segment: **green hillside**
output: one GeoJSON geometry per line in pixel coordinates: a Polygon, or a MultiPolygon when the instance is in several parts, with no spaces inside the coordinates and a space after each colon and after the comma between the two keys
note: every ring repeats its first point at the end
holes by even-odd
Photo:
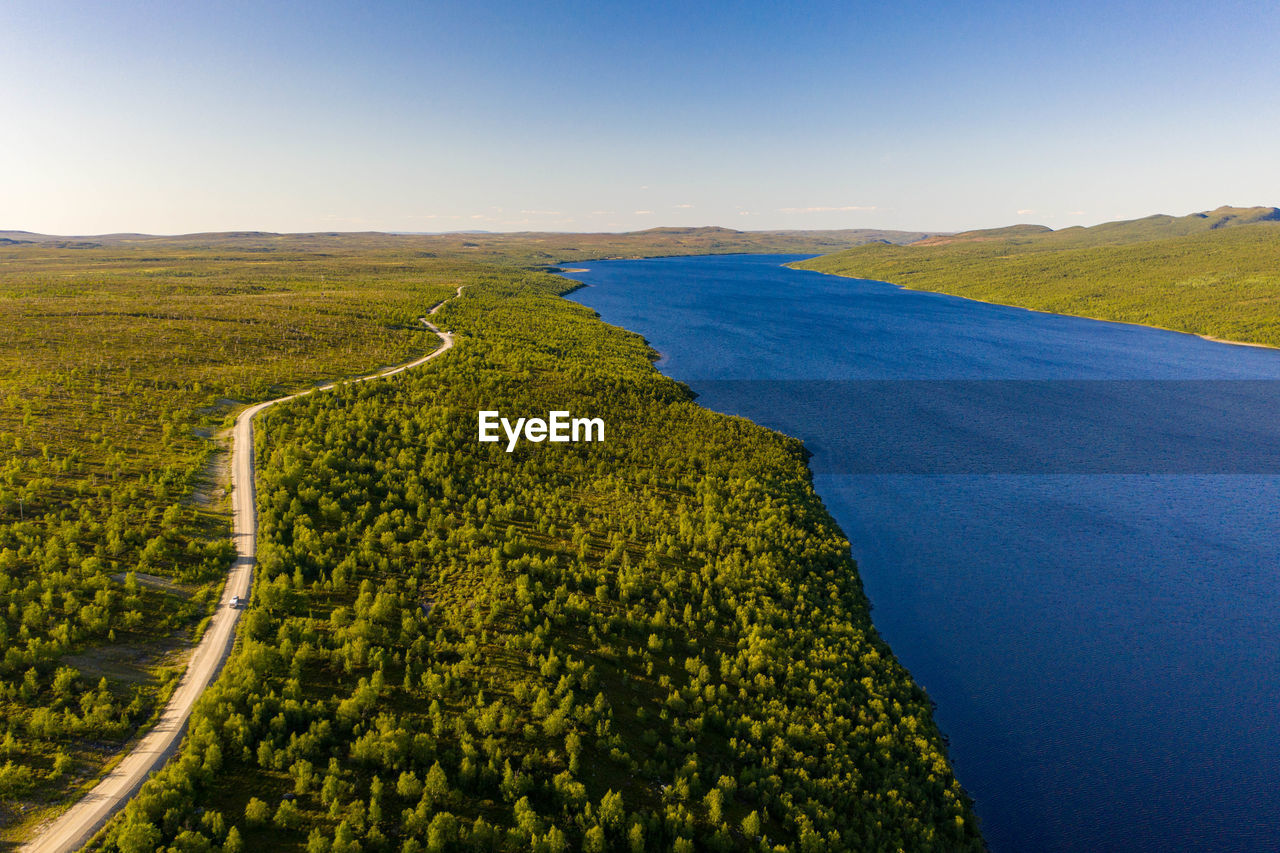
{"type": "Polygon", "coordinates": [[[796,267],[846,276],[892,282],[907,287],[1045,311],[1150,325],[1230,340],[1280,346],[1280,212],[1273,208],[1224,208],[1182,217],[1161,216],[1055,231],[1029,226],[937,236],[904,246],[868,245],[798,263],[796,267]]]}

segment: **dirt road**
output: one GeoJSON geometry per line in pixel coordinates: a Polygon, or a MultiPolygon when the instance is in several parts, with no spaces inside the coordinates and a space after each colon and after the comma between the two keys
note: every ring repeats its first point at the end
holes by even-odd
{"type": "MultiPolygon", "coordinates": [[[[439,337],[443,345],[424,357],[370,375],[328,384],[309,391],[259,403],[244,410],[236,419],[232,438],[233,540],[238,551],[219,604],[204,635],[192,653],[187,670],[156,724],[125,756],[112,771],[71,808],[41,830],[23,849],[27,853],[68,853],[79,849],[134,795],[152,772],[159,769],[178,748],[194,703],[219,672],[234,645],[235,627],[242,610],[230,607],[231,598],[249,599],[256,552],[256,516],[254,494],[253,418],[267,407],[341,385],[391,376],[420,365],[449,351],[454,345],[453,333],[441,331],[424,317],[419,320],[439,337]]],[[[434,315],[448,300],[444,300],[432,308],[427,316],[434,315]]],[[[458,287],[454,298],[460,298],[465,285],[458,287]]]]}

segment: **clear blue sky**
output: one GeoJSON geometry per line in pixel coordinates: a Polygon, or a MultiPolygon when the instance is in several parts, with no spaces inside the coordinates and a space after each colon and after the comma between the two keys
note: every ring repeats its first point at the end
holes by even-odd
{"type": "Polygon", "coordinates": [[[221,230],[624,230],[664,225],[721,225],[740,228],[886,227],[949,230],[1031,221],[1058,227],[1161,212],[1181,214],[1225,204],[1280,204],[1280,4],[1272,2],[703,2],[235,2],[73,2],[6,0],[0,7],[0,228],[71,234],[221,230]]]}

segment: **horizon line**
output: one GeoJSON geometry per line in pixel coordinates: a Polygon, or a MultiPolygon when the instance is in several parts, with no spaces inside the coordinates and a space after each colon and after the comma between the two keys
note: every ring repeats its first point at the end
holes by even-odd
{"type": "Polygon", "coordinates": [[[1175,218],[1213,213],[1224,209],[1245,210],[1265,209],[1280,210],[1275,205],[1221,205],[1217,208],[1198,210],[1185,214],[1154,213],[1129,219],[1119,218],[1104,219],[1088,224],[1074,224],[1057,228],[1030,221],[1017,221],[1001,225],[943,229],[913,228],[893,228],[878,226],[857,226],[817,228],[787,227],[735,228],[717,224],[695,225],[656,225],[638,229],[616,230],[528,229],[465,229],[442,231],[422,231],[391,229],[348,230],[314,229],[291,231],[281,231],[252,228],[235,228],[169,233],[122,231],[102,232],[94,234],[62,234],[14,228],[0,228],[0,235],[15,234],[58,239],[121,238],[127,237],[148,238],[175,238],[228,235],[295,236],[322,236],[367,235],[434,237],[467,235],[574,234],[601,234],[618,235],[643,233],[658,230],[720,230],[739,233],[790,232],[815,233],[853,231],[870,231],[923,234],[941,236],[973,231],[991,230],[1023,226],[1033,226],[1058,231],[1165,216],[1175,218]]]}

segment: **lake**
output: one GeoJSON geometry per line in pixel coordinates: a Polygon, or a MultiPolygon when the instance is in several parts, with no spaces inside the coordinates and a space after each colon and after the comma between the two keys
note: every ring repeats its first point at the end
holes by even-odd
{"type": "Polygon", "coordinates": [[[642,334],[662,355],[658,369],[692,387],[707,408],[747,417],[805,440],[818,492],[849,538],[880,632],[934,700],[957,775],[972,797],[993,851],[1276,850],[1280,839],[1280,362],[1280,351],[1226,345],[1167,331],[1039,313],[782,267],[799,256],[740,255],[594,262],[570,277],[590,285],[570,295],[612,323],[642,334]]]}

